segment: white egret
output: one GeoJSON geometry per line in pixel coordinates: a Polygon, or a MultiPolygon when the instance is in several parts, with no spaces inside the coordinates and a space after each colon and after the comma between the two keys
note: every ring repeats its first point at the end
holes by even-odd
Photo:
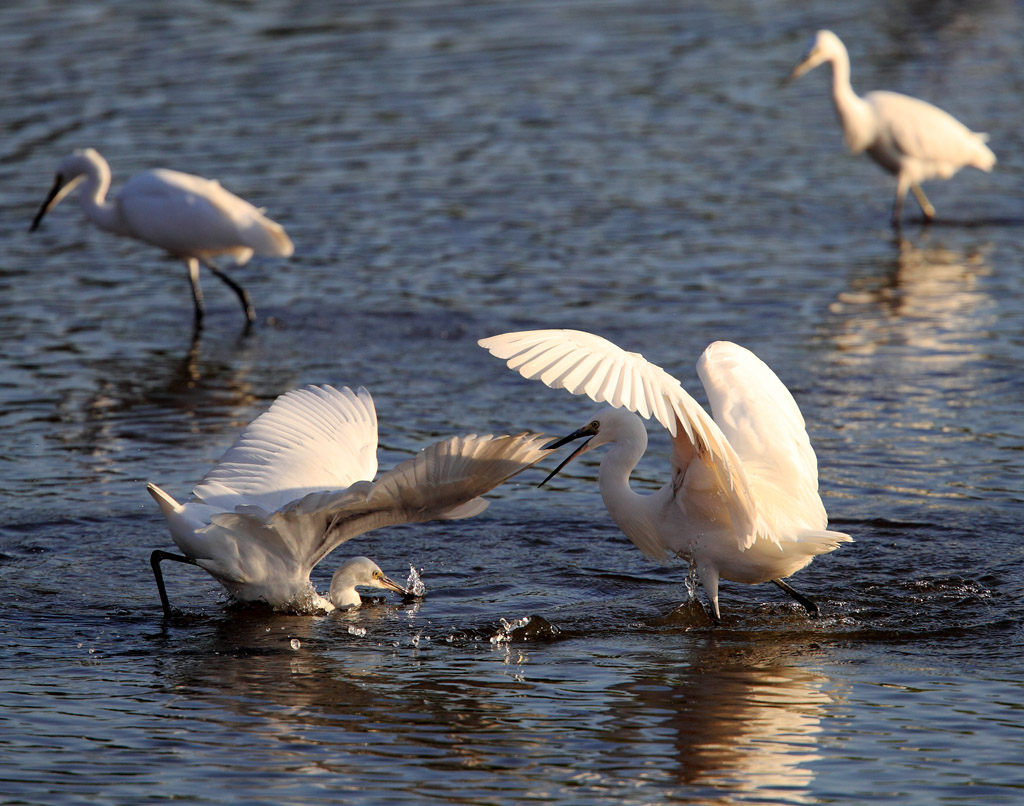
{"type": "Polygon", "coordinates": [[[80,204],[87,217],[99,228],[157,246],[186,262],[193,293],[196,322],[200,322],[205,311],[199,275],[201,261],[239,297],[249,325],[255,321],[255,311],[247,291],[213,263],[211,258],[223,254],[230,254],[237,265],[245,264],[253,255],[287,257],[293,253],[293,244],[281,226],[268,218],[259,209],[223,188],[217,181],[166,169],[149,170],[132,176],[117,195],[110,200],[106,196],[111,180],[111,173],[107,162],[95,149],[75,150],[60,162],[53,187],[31,223],[30,231],[36,230],[45,215],[81,183],[80,204]]]}
{"type": "Polygon", "coordinates": [[[386,589],[405,595],[409,592],[402,586],[388,578],[373,561],[365,557],[357,557],[348,560],[339,567],[333,576],[329,590],[329,601],[338,609],[361,606],[362,600],[357,590],[358,586],[386,589]]]}
{"type": "Polygon", "coordinates": [[[847,534],[827,530],[827,516],[818,491],[817,463],[799,409],[786,387],[762,361],[744,347],[721,341],[710,344],[696,365],[714,415],[713,420],[673,377],[637,353],[627,352],[599,336],[575,330],[541,330],[501,334],[478,342],[525,377],[609,404],[578,430],[546,446],[550,450],[582,437],[588,439],[547,477],[551,478],[574,458],[607,443],[613,446],[600,463],[599,486],[604,503],[618,526],[647,557],[664,563],[674,554],[694,567],[711,602],[714,621],[719,621],[718,579],[752,584],[771,581],[798,600],[814,617],[818,607],[782,580],[808,565],[815,555],[829,552],[851,539],[847,534]],[[635,413],[657,419],[672,435],[671,480],[655,494],[638,494],[629,487],[629,476],[647,449],[647,429],[635,413]]]}
{"type": "Polygon", "coordinates": [[[820,30],[816,34],[806,54],[788,77],[792,81],[825,62],[831,62],[833,100],[848,148],[854,155],[866,151],[882,168],[897,176],[897,185],[892,214],[893,226],[899,226],[907,190],[912,190],[927,221],[934,219],[935,211],[920,186],[921,182],[935,178],[948,179],[968,165],[989,173],[996,162],[996,157],[986,144],[987,134],[973,132],[949,114],[927,102],[895,92],[875,91],[860,98],[851,87],[849,55],[842,41],[832,31],[820,30]]]}
{"type": "Polygon", "coordinates": [[[151,559],[165,614],[171,614],[160,570],[160,560],[172,559],[203,567],[239,601],[261,601],[278,608],[329,610],[358,602],[350,588],[364,578],[366,565],[351,567],[331,584],[332,603],[317,594],[309,580],[310,571],[339,544],[371,530],[394,524],[467,518],[482,513],[489,503],[479,497],[545,456],[542,435],[525,433],[514,436],[457,436],[436,442],[373,481],[377,471],[377,417],[369,391],[310,386],[284,394],[243,430],[236,442],[194,489],[191,500],[182,506],[153,483],[146,486],[167,520],[172,538],[185,557],[156,550],[151,559]]]}

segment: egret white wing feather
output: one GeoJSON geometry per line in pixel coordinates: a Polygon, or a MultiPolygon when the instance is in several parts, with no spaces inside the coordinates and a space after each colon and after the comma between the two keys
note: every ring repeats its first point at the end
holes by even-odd
{"type": "Polygon", "coordinates": [[[497,357],[506,360],[509,367],[529,379],[538,379],[553,388],[563,388],[574,394],[585,394],[596,402],[627,408],[646,418],[655,417],[673,437],[675,465],[686,468],[694,450],[717,480],[737,530],[753,538],[755,503],[740,460],[717,424],[682,387],[679,381],[638,353],[626,351],[600,336],[576,330],[538,330],[508,333],[482,339],[478,343],[497,357]]]}
{"type": "Polygon", "coordinates": [[[266,542],[280,542],[292,556],[299,557],[312,568],[340,544],[360,534],[390,525],[437,520],[461,519],[478,514],[488,506],[481,496],[541,459],[548,453],[540,447],[546,442],[541,434],[523,434],[512,436],[456,436],[434,443],[380,476],[375,482],[360,481],[345,490],[312,492],[271,514],[247,508],[214,517],[215,524],[225,528],[261,531],[271,530],[276,534],[266,542]]]}
{"type": "Polygon", "coordinates": [[[936,164],[940,178],[949,178],[966,163],[983,170],[990,170],[995,161],[994,155],[985,144],[987,136],[974,132],[947,112],[925,101],[899,93],[887,91],[872,91],[863,97],[871,106],[878,120],[882,121],[895,147],[904,155],[936,164]]]}
{"type": "Polygon", "coordinates": [[[754,538],[768,539],[776,543],[803,540],[802,533],[823,532],[827,524],[827,514],[819,496],[817,461],[806,430],[804,419],[791,393],[772,370],[749,350],[729,342],[715,342],[708,347],[698,361],[697,370],[706,390],[714,418],[740,458],[757,503],[754,538]]]}
{"type": "Polygon", "coordinates": [[[206,257],[229,251],[238,263],[245,263],[253,253],[285,257],[292,254],[293,246],[281,226],[267,218],[253,205],[224,189],[217,181],[166,169],[155,169],[132,176],[117,196],[119,214],[134,237],[159,246],[176,255],[206,257]]]}
{"type": "Polygon", "coordinates": [[[310,386],[283,394],[244,430],[235,443],[193,490],[194,497],[223,511],[233,511],[239,505],[254,506],[269,514],[312,492],[343,489],[360,480],[371,480],[377,472],[377,420],[371,394],[361,387],[355,392],[347,388],[336,389],[329,386],[310,386]]]}

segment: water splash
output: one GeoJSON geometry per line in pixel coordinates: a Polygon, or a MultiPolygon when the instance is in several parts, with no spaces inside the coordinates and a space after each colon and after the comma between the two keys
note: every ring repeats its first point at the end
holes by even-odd
{"type": "Polygon", "coordinates": [[[410,570],[406,582],[406,588],[409,594],[413,596],[420,597],[424,596],[426,591],[426,587],[422,580],[420,573],[414,566],[410,565],[410,570]]]}
{"type": "Polygon", "coordinates": [[[501,626],[496,634],[490,637],[490,642],[493,646],[497,646],[509,643],[512,639],[513,632],[526,626],[530,621],[530,617],[526,616],[518,620],[510,622],[503,618],[500,619],[501,626]]]}
{"type": "Polygon", "coordinates": [[[421,630],[411,639],[411,643],[413,647],[419,648],[422,642],[429,642],[432,638],[428,635],[424,635],[421,630]]]}
{"type": "Polygon", "coordinates": [[[689,602],[697,599],[699,584],[699,578],[695,564],[691,564],[688,568],[684,581],[689,602]]]}

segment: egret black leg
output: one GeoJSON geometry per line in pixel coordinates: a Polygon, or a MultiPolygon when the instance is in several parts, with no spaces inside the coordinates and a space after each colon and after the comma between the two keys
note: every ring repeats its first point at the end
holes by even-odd
{"type": "Polygon", "coordinates": [[[818,606],[810,599],[797,591],[787,583],[780,579],[773,579],[772,582],[789,595],[805,608],[811,618],[817,618],[820,612],[818,606]]]}
{"type": "Polygon", "coordinates": [[[230,287],[237,295],[242,305],[247,321],[250,325],[255,322],[256,318],[255,310],[248,292],[244,288],[211,262],[207,260],[206,264],[212,273],[230,287]]]}
{"type": "Polygon", "coordinates": [[[187,258],[185,261],[188,268],[194,303],[196,327],[200,326],[205,310],[204,300],[200,282],[200,266],[199,261],[195,258],[187,258]]]}
{"type": "Polygon", "coordinates": [[[197,564],[194,560],[182,555],[173,554],[162,550],[154,550],[151,555],[151,566],[153,570],[164,613],[165,618],[171,618],[172,612],[167,595],[160,565],[161,560],[172,560],[193,565],[197,564]]]}

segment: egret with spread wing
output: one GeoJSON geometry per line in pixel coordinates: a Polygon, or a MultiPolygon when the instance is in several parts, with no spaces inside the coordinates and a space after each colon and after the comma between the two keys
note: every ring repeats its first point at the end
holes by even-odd
{"type": "Polygon", "coordinates": [[[934,219],[935,211],[920,186],[921,182],[935,178],[949,179],[963,167],[970,165],[988,173],[996,163],[996,157],[986,144],[987,134],[973,132],[946,112],[924,101],[895,92],[875,91],[860,98],[851,87],[849,55],[842,41],[832,31],[820,30],[816,34],[807,53],[788,77],[792,80],[826,62],[831,62],[833,100],[848,148],[854,155],[865,151],[883,168],[898,177],[892,216],[893,226],[899,226],[907,190],[913,191],[927,221],[934,219]]]}
{"type": "MultiPolygon", "coordinates": [[[[353,586],[360,583],[402,591],[373,565],[366,584],[336,575],[331,587],[332,603],[316,593],[308,577],[313,568],[341,543],[371,530],[395,524],[468,518],[483,512],[489,502],[479,497],[544,457],[542,435],[525,433],[514,436],[456,436],[436,442],[377,478],[377,417],[369,391],[310,386],[284,394],[245,429],[236,442],[195,488],[191,500],[182,506],[153,483],[147,487],[167,520],[172,538],[185,557],[156,550],[151,559],[165,613],[170,613],[159,561],[171,558],[203,567],[239,601],[261,601],[277,608],[330,610],[360,602],[353,586]]],[[[364,562],[351,579],[366,579],[364,562]]]]}
{"type": "Polygon", "coordinates": [[[613,446],[600,463],[599,486],[605,505],[618,526],[648,558],[663,562],[676,555],[693,566],[710,600],[714,619],[720,620],[718,589],[720,579],[752,584],[772,581],[798,601],[814,616],[818,607],[782,580],[808,565],[815,555],[830,552],[851,537],[827,528],[827,516],[818,491],[817,463],[799,409],[786,387],[760,359],[744,348],[723,340],[709,345],[696,366],[714,414],[713,420],[673,377],[637,353],[627,352],[599,336],[575,330],[541,330],[508,333],[481,340],[480,345],[525,377],[609,404],[578,430],[545,447],[552,449],[581,438],[587,438],[551,475],[579,455],[606,444],[613,446]],[[655,494],[638,494],[629,487],[629,477],[647,448],[647,430],[638,415],[655,418],[672,434],[671,480],[655,494]]]}
{"type": "Polygon", "coordinates": [[[253,255],[287,257],[293,253],[293,245],[282,227],[249,203],[224,189],[217,181],[166,169],[150,170],[134,175],[111,200],[106,197],[112,175],[107,162],[95,149],[75,150],[60,163],[53,187],[31,223],[30,231],[36,230],[44,216],[81,183],[80,204],[88,219],[101,229],[157,246],[186,262],[192,287],[196,321],[200,323],[205,309],[199,277],[199,263],[203,263],[238,295],[249,324],[255,321],[255,310],[245,289],[211,262],[219,254],[230,254],[238,265],[246,263],[253,255]]]}

